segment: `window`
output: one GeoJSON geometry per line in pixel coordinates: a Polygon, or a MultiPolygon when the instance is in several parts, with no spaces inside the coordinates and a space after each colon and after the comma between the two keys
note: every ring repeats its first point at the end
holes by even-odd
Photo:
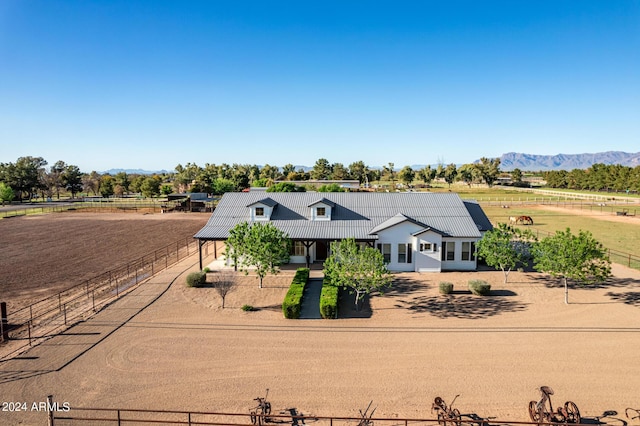
{"type": "Polygon", "coordinates": [[[383,254],[384,262],[386,263],[390,263],[391,259],[391,244],[377,244],[377,247],[379,251],[383,254]]]}
{"type": "Polygon", "coordinates": [[[455,260],[455,242],[443,242],[442,245],[441,259],[442,261],[449,260],[455,260]]]}
{"type": "Polygon", "coordinates": [[[264,208],[262,207],[256,207],[255,210],[255,216],[258,217],[264,217],[264,208]]]}
{"type": "Polygon", "coordinates": [[[475,243],[473,242],[463,242],[462,244],[462,248],[461,259],[463,260],[470,261],[474,261],[475,259],[475,243]]]}
{"type": "Polygon", "coordinates": [[[431,243],[420,243],[419,247],[421,252],[427,252],[433,251],[431,243]]]}
{"type": "Polygon", "coordinates": [[[410,244],[398,244],[398,263],[412,263],[412,244],[408,243],[410,244]]]}
{"type": "Polygon", "coordinates": [[[326,215],[326,208],[324,207],[318,207],[316,211],[317,216],[320,217],[325,217],[326,215]]]}
{"type": "Polygon", "coordinates": [[[291,253],[289,253],[293,256],[305,256],[306,254],[305,247],[302,241],[294,241],[291,249],[291,253]]]}
{"type": "Polygon", "coordinates": [[[398,244],[398,263],[406,263],[406,245],[404,244],[398,244]]]}

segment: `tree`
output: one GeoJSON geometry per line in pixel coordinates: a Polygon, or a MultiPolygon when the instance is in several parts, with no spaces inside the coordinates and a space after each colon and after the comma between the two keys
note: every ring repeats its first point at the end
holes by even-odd
{"type": "Polygon", "coordinates": [[[456,178],[458,173],[456,165],[454,163],[450,163],[452,164],[447,165],[443,173],[443,177],[449,186],[454,182],[456,178]]]}
{"type": "Polygon", "coordinates": [[[233,266],[235,271],[237,271],[240,264],[239,261],[245,254],[246,250],[246,242],[250,227],[248,222],[241,222],[229,231],[229,236],[225,244],[225,248],[224,255],[226,260],[231,260],[231,266],[233,266]]]}
{"type": "Polygon", "coordinates": [[[4,183],[5,182],[0,182],[0,200],[3,206],[4,206],[6,202],[11,202],[13,199],[15,195],[12,188],[4,183]]]}
{"type": "Polygon", "coordinates": [[[420,170],[419,172],[419,176],[423,181],[426,185],[428,185],[435,179],[436,175],[436,169],[432,169],[430,165],[427,165],[427,166],[420,170]]]}
{"type": "Polygon", "coordinates": [[[318,192],[346,192],[346,190],[338,184],[336,183],[332,183],[327,185],[322,185],[318,188],[318,192]]]}
{"type": "Polygon", "coordinates": [[[409,185],[414,181],[415,177],[415,172],[410,166],[406,166],[402,168],[398,175],[399,179],[403,182],[408,186],[409,185]]]}
{"type": "Polygon", "coordinates": [[[357,179],[362,185],[369,179],[369,174],[370,172],[368,166],[365,165],[363,161],[358,161],[349,165],[348,170],[349,168],[349,174],[353,179],[357,179]]]}
{"type": "Polygon", "coordinates": [[[529,247],[535,241],[535,237],[530,230],[521,230],[500,222],[494,229],[485,233],[482,239],[477,242],[477,256],[485,260],[488,266],[501,269],[504,274],[504,283],[507,283],[509,273],[512,269],[516,268],[518,264],[522,264],[529,261],[530,255],[529,247]]]}
{"type": "Polygon", "coordinates": [[[365,296],[373,291],[381,291],[392,283],[393,277],[386,267],[382,253],[371,247],[360,248],[353,238],[331,243],[331,254],[324,263],[324,275],[334,285],[345,288],[350,288],[355,294],[355,305],[359,310],[359,303],[365,296]]]}
{"type": "Polygon", "coordinates": [[[250,226],[243,245],[241,262],[243,272],[248,273],[247,267],[254,267],[259,280],[259,288],[262,288],[263,279],[268,273],[275,274],[279,273],[278,265],[289,261],[291,241],[287,234],[277,228],[271,223],[255,223],[250,226]]]}
{"type": "Polygon", "coordinates": [[[568,304],[568,279],[574,280],[581,284],[589,284],[603,282],[611,275],[610,262],[601,243],[594,239],[591,233],[587,231],[580,231],[577,236],[572,234],[568,227],[565,231],[556,231],[555,235],[546,237],[535,245],[534,254],[535,268],[539,271],[547,273],[553,276],[562,278],[565,290],[565,303],[568,304]]]}
{"type": "Polygon", "coordinates": [[[480,158],[480,163],[476,163],[475,166],[479,174],[483,179],[488,186],[492,187],[494,182],[496,181],[498,177],[500,172],[499,167],[501,161],[500,158],[489,159],[485,157],[480,158]]]}
{"type": "Polygon", "coordinates": [[[511,177],[513,182],[518,183],[522,182],[522,178],[523,176],[522,171],[518,168],[514,168],[512,172],[511,173],[511,177]]]}
{"type": "Polygon", "coordinates": [[[76,194],[82,190],[82,173],[78,166],[72,165],[67,165],[64,170],[62,174],[62,181],[66,189],[71,192],[72,198],[75,198],[76,194]]]}
{"type": "Polygon", "coordinates": [[[223,178],[217,178],[212,182],[211,189],[213,194],[219,195],[223,194],[227,192],[233,192],[236,188],[235,183],[231,180],[223,178]]]}
{"type": "Polygon", "coordinates": [[[34,157],[29,156],[18,158],[15,164],[11,163],[6,164],[2,164],[2,180],[13,189],[19,201],[23,201],[23,195],[26,193],[29,200],[36,194],[37,190],[42,188],[41,177],[44,167],[48,163],[41,157],[34,157]]]}
{"type": "Polygon", "coordinates": [[[348,179],[349,177],[349,173],[348,169],[344,167],[345,166],[341,163],[334,163],[331,167],[332,171],[332,175],[331,176],[333,180],[341,180],[348,179]]]}
{"type": "Polygon", "coordinates": [[[102,197],[107,198],[114,194],[114,186],[113,177],[109,175],[101,175],[100,182],[99,191],[102,197]]]}
{"type": "Polygon", "coordinates": [[[143,195],[150,198],[156,196],[160,194],[160,190],[161,180],[159,177],[154,175],[155,176],[145,178],[140,187],[140,189],[143,195]]]}
{"type": "Polygon", "coordinates": [[[477,174],[477,170],[473,166],[472,164],[463,164],[458,170],[458,179],[465,183],[470,187],[476,179],[477,174]]]}
{"type": "Polygon", "coordinates": [[[331,166],[328,160],[324,158],[318,159],[310,172],[311,179],[322,180],[326,180],[330,178],[332,174],[331,166]]]}
{"type": "Polygon", "coordinates": [[[95,171],[90,172],[92,173],[82,176],[82,183],[84,191],[88,194],[90,190],[96,196],[98,192],[100,187],[100,175],[95,171]]]}
{"type": "Polygon", "coordinates": [[[222,310],[225,306],[225,301],[227,294],[234,290],[236,287],[237,282],[235,274],[230,272],[222,271],[217,271],[213,276],[213,286],[222,299],[222,310]]]}
{"type": "Polygon", "coordinates": [[[302,186],[298,186],[291,182],[280,182],[270,186],[265,192],[304,192],[307,190],[302,186]]]}

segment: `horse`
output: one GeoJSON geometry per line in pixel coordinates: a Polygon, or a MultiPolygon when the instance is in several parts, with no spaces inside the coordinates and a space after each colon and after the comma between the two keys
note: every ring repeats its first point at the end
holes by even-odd
{"type": "Polygon", "coordinates": [[[516,223],[520,223],[524,225],[532,225],[534,224],[533,220],[530,216],[522,215],[524,216],[520,216],[516,219],[516,223]]]}
{"type": "Polygon", "coordinates": [[[512,216],[510,217],[509,218],[509,222],[512,224],[517,224],[517,218],[512,216]]]}

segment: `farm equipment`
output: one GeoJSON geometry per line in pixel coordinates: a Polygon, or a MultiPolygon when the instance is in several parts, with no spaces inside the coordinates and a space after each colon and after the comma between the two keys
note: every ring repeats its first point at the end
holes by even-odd
{"type": "Polygon", "coordinates": [[[267,387],[265,397],[260,397],[254,398],[254,401],[257,401],[258,405],[251,410],[250,413],[251,423],[260,425],[263,423],[269,422],[272,420],[268,417],[271,413],[271,404],[267,400],[269,390],[267,387]]]}
{"type": "Polygon", "coordinates": [[[457,408],[453,408],[453,404],[460,395],[456,395],[451,403],[451,405],[447,405],[444,400],[440,397],[436,397],[434,400],[431,411],[437,413],[438,424],[442,426],[461,426],[461,416],[460,412],[457,408]]]}
{"type": "Polygon", "coordinates": [[[370,409],[373,401],[370,401],[369,405],[367,407],[364,412],[360,409],[359,411],[361,418],[358,424],[358,426],[373,426],[373,422],[371,419],[377,407],[375,408],[369,413],[369,409],[370,409]]]}
{"type": "Polygon", "coordinates": [[[630,420],[639,419],[640,421],[640,409],[628,408],[625,409],[625,414],[627,418],[632,419],[630,420]],[[635,416],[633,415],[635,412],[635,416]],[[630,415],[631,413],[631,417],[630,415]]]}
{"type": "Polygon", "coordinates": [[[581,419],[579,410],[577,406],[574,402],[570,401],[565,402],[564,406],[558,408],[554,411],[550,396],[554,394],[553,390],[547,386],[543,386],[539,388],[541,395],[541,399],[538,401],[530,401],[529,406],[529,414],[532,421],[539,423],[545,422],[552,423],[581,423],[581,419]]]}

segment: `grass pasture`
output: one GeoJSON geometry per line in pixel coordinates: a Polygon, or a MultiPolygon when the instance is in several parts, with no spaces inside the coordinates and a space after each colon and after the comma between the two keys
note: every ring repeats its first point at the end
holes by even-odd
{"type": "MultiPolygon", "coordinates": [[[[634,254],[640,252],[640,218],[627,216],[619,217],[612,213],[581,209],[572,209],[540,205],[526,205],[505,209],[498,206],[482,206],[492,223],[508,223],[510,216],[530,215],[534,221],[534,226],[525,226],[542,238],[551,233],[569,228],[575,233],[584,230],[588,231],[609,250],[634,254]]],[[[640,262],[631,260],[629,265],[629,258],[624,256],[616,256],[612,254],[612,261],[636,268],[640,268],[640,262]]]]}

